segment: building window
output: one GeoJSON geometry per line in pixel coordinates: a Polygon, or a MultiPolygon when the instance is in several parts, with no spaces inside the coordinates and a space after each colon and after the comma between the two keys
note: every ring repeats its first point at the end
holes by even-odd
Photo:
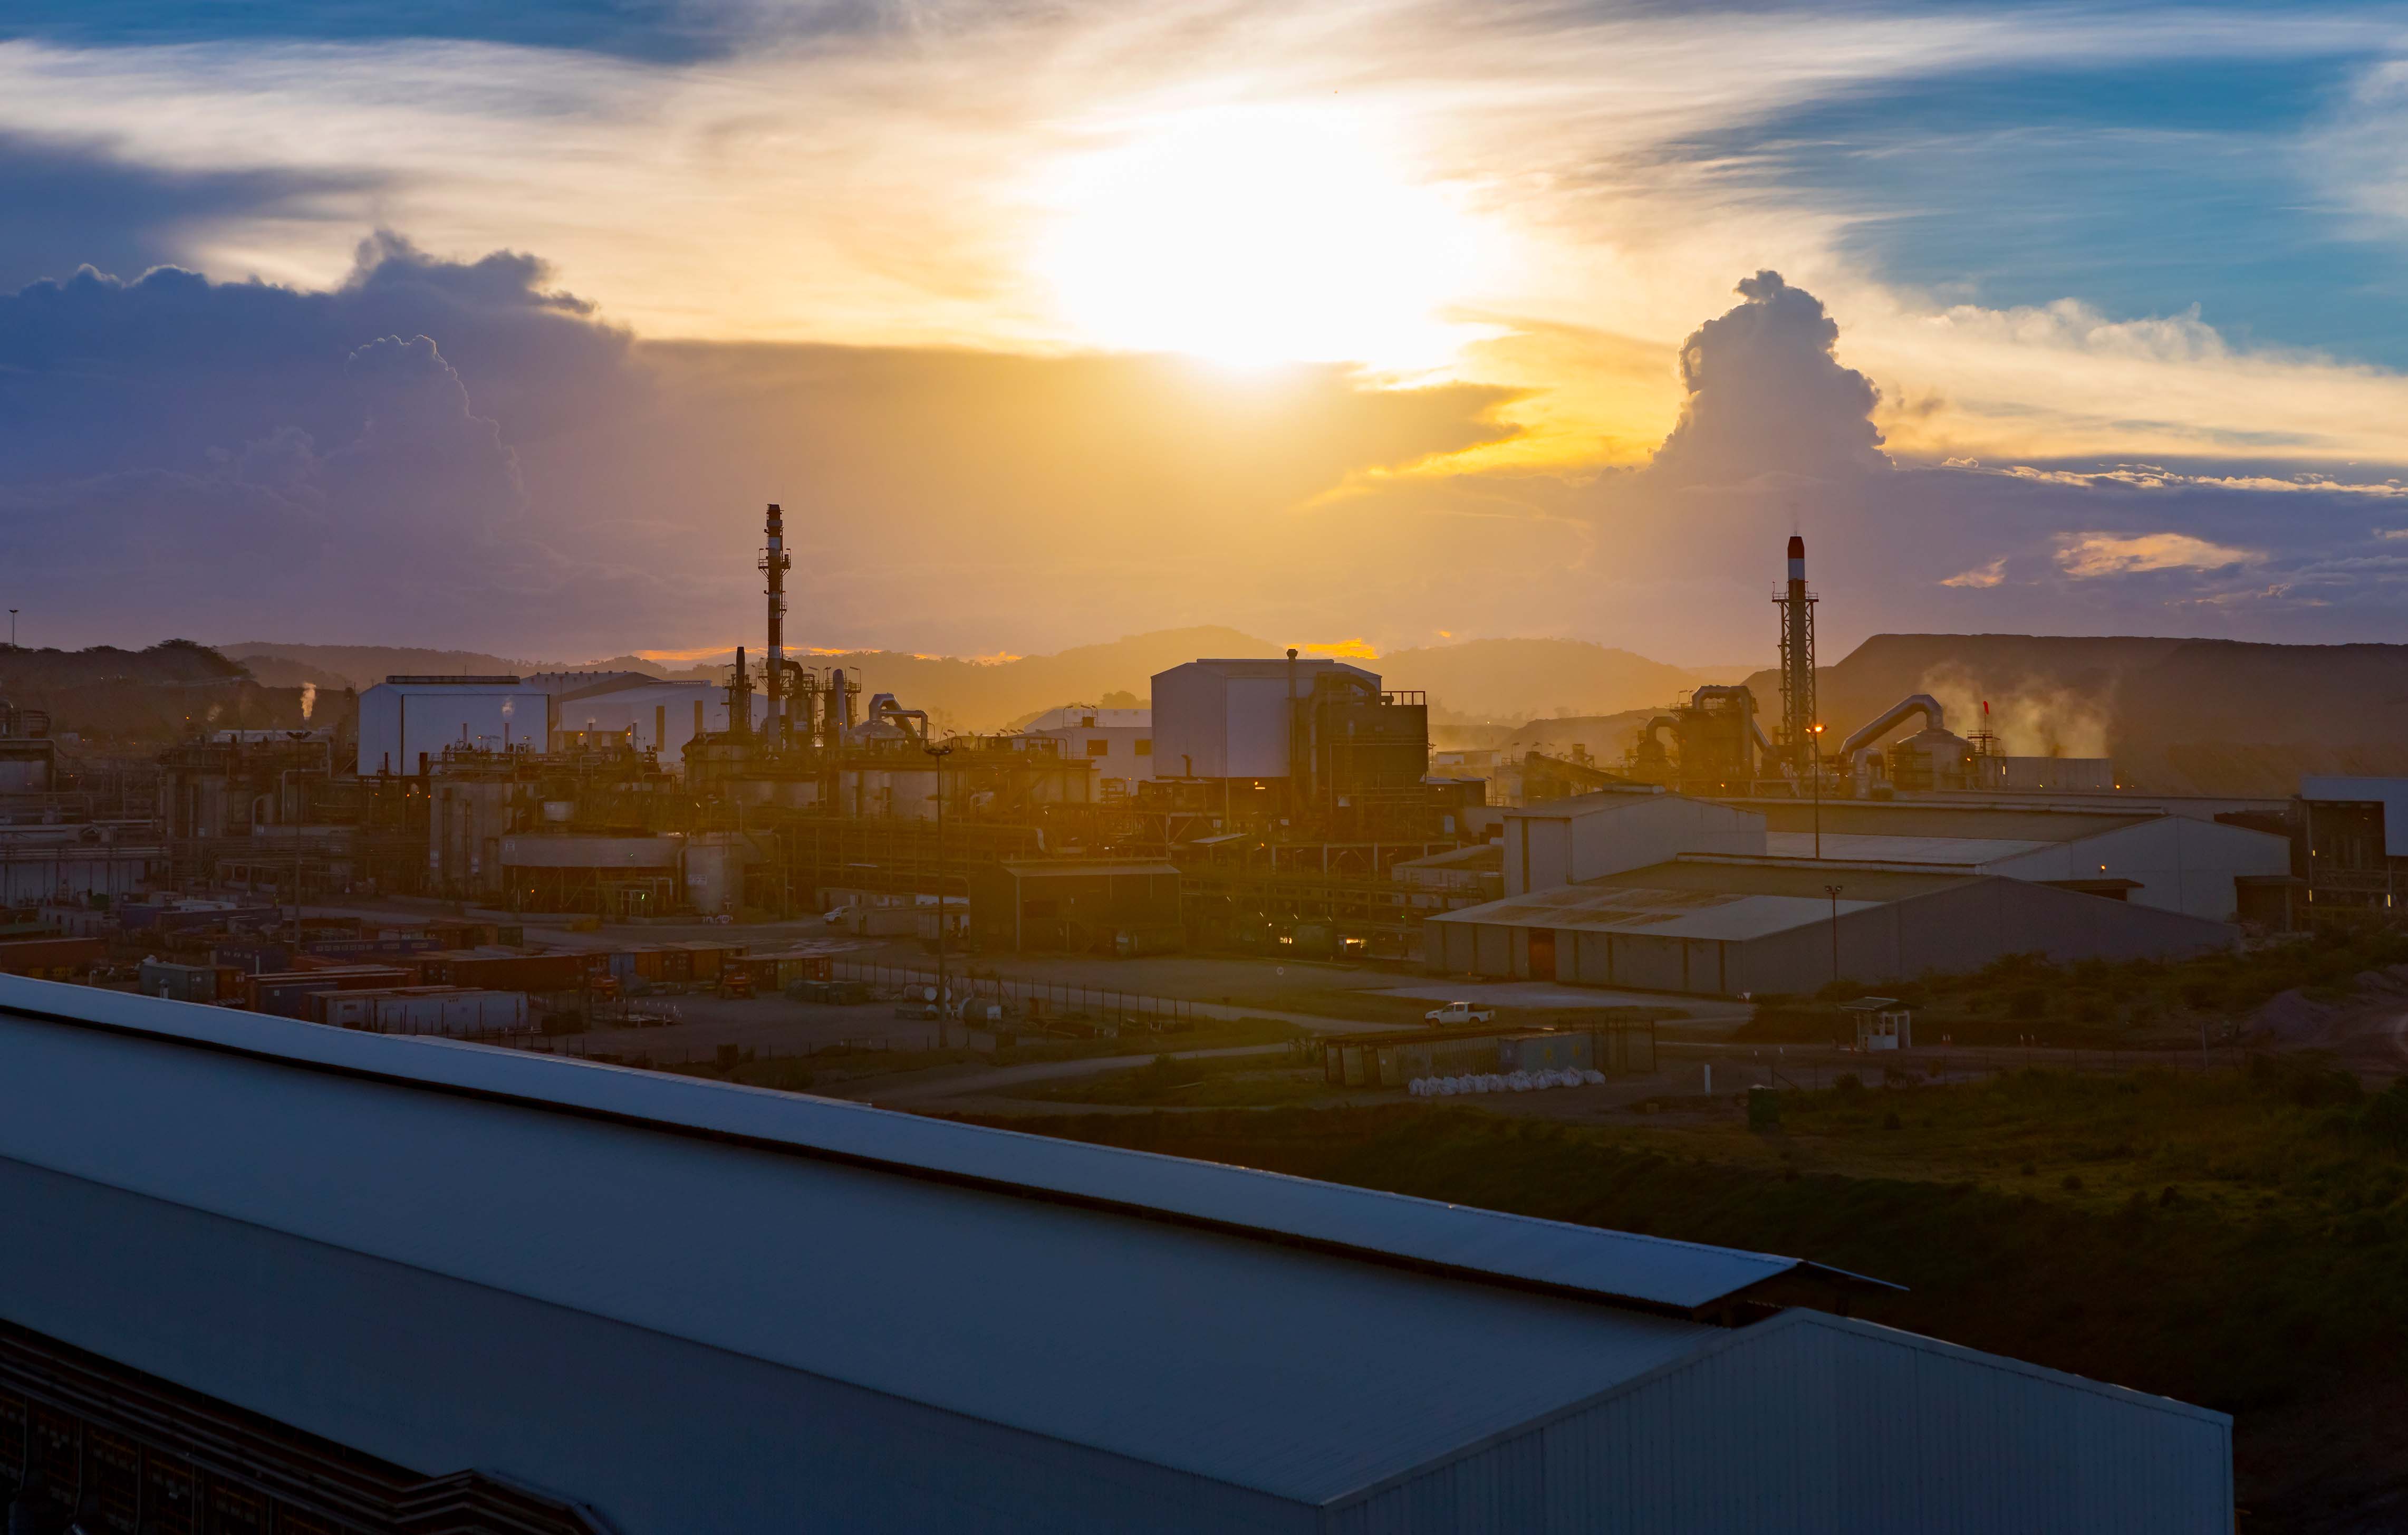
{"type": "Polygon", "coordinates": [[[1086,754],[1091,757],[1101,757],[1109,754],[1110,743],[1107,739],[1090,738],[1085,744],[1086,754]]]}
{"type": "Polygon", "coordinates": [[[1140,757],[1150,757],[1153,753],[1153,741],[1149,739],[1138,739],[1134,743],[1134,754],[1140,757]]]}

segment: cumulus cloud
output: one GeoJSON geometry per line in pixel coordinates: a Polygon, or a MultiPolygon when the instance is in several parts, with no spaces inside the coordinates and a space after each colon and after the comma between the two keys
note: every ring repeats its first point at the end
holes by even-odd
{"type": "Polygon", "coordinates": [[[1779,273],[1765,269],[1737,284],[1743,302],[1690,334],[1679,354],[1680,380],[1686,393],[1681,417],[1649,466],[1650,478],[1665,485],[1735,484],[1774,472],[1828,481],[1853,480],[1890,468],[1870,417],[1880,396],[1870,380],[1837,360],[1838,325],[1814,295],[1786,283],[1779,273]]]}
{"type": "Polygon", "coordinates": [[[2262,552],[2229,547],[2181,533],[2161,532],[2130,537],[2091,533],[2064,536],[2058,551],[2058,563],[2072,578],[2085,579],[2138,572],[2174,570],[2213,571],[2262,563],[2267,557],[2262,552]]]}
{"type": "MultiPolygon", "coordinates": [[[[754,555],[761,503],[782,499],[793,521],[796,639],[987,653],[1203,621],[1292,632],[1324,612],[1328,567],[1391,583],[1434,545],[1388,505],[1303,510],[1351,478],[1510,438],[1494,415],[1512,392],[1469,383],[1389,388],[1334,366],[1238,375],[1162,357],[1031,356],[879,347],[635,343],[521,253],[452,262],[380,235],[340,285],[320,292],[162,268],[129,281],[90,270],[0,296],[0,562],[41,573],[51,634],[94,642],[181,634],[444,641],[550,655],[727,641],[759,621],[754,555]],[[1266,574],[1258,551],[1277,544],[1293,557],[1266,574]]],[[[1511,533],[1442,523],[1453,564],[1515,542],[1511,533]]]]}
{"type": "Polygon", "coordinates": [[[377,171],[288,167],[169,169],[123,158],[104,142],[0,131],[0,207],[8,210],[0,226],[0,293],[92,263],[108,270],[137,272],[182,259],[190,250],[228,229],[358,217],[361,204],[388,179],[377,171]]]}

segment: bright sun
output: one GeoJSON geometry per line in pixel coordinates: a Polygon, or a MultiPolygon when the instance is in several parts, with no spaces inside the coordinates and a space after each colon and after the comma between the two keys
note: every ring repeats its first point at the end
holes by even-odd
{"type": "Polygon", "coordinates": [[[1480,231],[1439,189],[1410,183],[1363,122],[1330,109],[1215,108],[1154,122],[1124,146],[1082,156],[1061,167],[1043,193],[1054,212],[1038,260],[1062,310],[1084,340],[1122,350],[1181,351],[1233,364],[1347,360],[1397,369],[1435,366],[1477,330],[1440,317],[1474,282],[1480,231]]]}

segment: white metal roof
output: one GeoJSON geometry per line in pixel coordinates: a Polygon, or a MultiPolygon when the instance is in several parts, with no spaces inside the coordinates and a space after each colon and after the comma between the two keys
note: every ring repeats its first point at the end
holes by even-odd
{"type": "MultiPolygon", "coordinates": [[[[1590,930],[1672,938],[1742,941],[1829,919],[1833,907],[1825,897],[1640,887],[1593,883],[1551,888],[1430,917],[1426,921],[1574,931],[1590,930]]],[[[1836,904],[1842,913],[1867,909],[1881,902],[1842,898],[1836,904]]]]}
{"type": "Polygon", "coordinates": [[[1698,1307],[1802,1266],[1784,1258],[1566,1226],[1254,1171],[929,1120],[844,1103],[422,1039],[380,1037],[123,994],[0,977],[0,1156],[997,1422],[1290,1497],[1324,1500],[1592,1396],[1713,1342],[1720,1328],[1573,1297],[1633,1297],[1670,1308],[1698,1307]]]}
{"type": "MultiPolygon", "coordinates": [[[[2061,846],[2059,839],[2039,840],[1962,837],[1889,835],[1827,831],[1820,836],[1820,856],[1827,859],[1973,868],[2061,846]]],[[[1767,855],[1803,859],[1816,857],[1816,837],[1810,831],[1767,831],[1767,855]]]]}

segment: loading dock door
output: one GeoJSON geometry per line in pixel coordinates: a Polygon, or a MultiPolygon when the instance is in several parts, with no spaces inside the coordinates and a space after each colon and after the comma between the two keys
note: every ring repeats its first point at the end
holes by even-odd
{"type": "Polygon", "coordinates": [[[1556,975],[1555,954],[1556,934],[1552,930],[1533,928],[1529,931],[1527,940],[1528,973],[1531,980],[1554,981],[1556,975]]]}

